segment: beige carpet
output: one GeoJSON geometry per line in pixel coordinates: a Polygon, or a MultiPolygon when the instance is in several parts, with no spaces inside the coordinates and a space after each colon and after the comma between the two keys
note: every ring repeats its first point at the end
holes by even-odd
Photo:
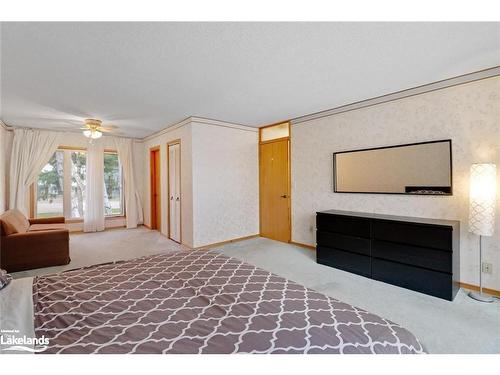
{"type": "Polygon", "coordinates": [[[175,242],[170,240],[156,231],[152,231],[144,227],[140,227],[136,229],[117,228],[95,233],[74,233],[70,234],[70,254],[71,260],[70,264],[63,266],[50,267],[13,273],[13,277],[16,278],[39,275],[45,275],[86,266],[120,260],[127,260],[143,256],[188,249],[184,246],[180,245],[175,242]]]}

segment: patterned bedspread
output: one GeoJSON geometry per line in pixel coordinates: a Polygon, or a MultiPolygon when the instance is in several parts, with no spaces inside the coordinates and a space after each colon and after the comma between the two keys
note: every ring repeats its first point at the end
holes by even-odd
{"type": "Polygon", "coordinates": [[[423,353],[422,347],[414,335],[397,324],[235,259],[214,252],[198,251],[184,251],[89,267],[36,278],[33,284],[36,335],[48,337],[50,342],[46,353],[423,353]]]}

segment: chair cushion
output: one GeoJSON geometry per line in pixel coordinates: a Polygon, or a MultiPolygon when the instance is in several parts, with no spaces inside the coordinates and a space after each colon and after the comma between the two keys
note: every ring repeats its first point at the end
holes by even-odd
{"type": "Polygon", "coordinates": [[[7,211],[0,216],[0,220],[2,221],[2,226],[4,231],[6,235],[9,235],[17,233],[24,233],[28,231],[30,224],[27,218],[20,211],[16,209],[12,209],[7,211]]]}
{"type": "Polygon", "coordinates": [[[65,224],[61,223],[54,223],[50,224],[32,224],[29,228],[28,232],[37,231],[56,230],[66,229],[66,228],[65,224]]]}

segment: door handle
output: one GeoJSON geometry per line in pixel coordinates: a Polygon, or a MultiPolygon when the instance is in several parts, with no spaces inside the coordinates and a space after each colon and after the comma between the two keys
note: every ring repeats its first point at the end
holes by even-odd
{"type": "Polygon", "coordinates": [[[282,197],[280,198],[287,198],[289,197],[285,194],[280,196],[282,197]]]}
{"type": "Polygon", "coordinates": [[[172,197],[171,195],[170,200],[173,200],[173,196],[172,197]]]}
{"type": "Polygon", "coordinates": [[[177,196],[176,201],[179,201],[181,199],[178,197],[177,196]]]}

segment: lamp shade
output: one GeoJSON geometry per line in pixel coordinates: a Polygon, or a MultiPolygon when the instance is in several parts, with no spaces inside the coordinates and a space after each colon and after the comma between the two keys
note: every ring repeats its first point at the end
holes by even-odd
{"type": "Polygon", "coordinates": [[[469,231],[475,234],[485,236],[492,236],[494,231],[495,213],[496,189],[496,164],[485,163],[483,164],[472,164],[470,172],[470,194],[469,225],[469,231]]]}

